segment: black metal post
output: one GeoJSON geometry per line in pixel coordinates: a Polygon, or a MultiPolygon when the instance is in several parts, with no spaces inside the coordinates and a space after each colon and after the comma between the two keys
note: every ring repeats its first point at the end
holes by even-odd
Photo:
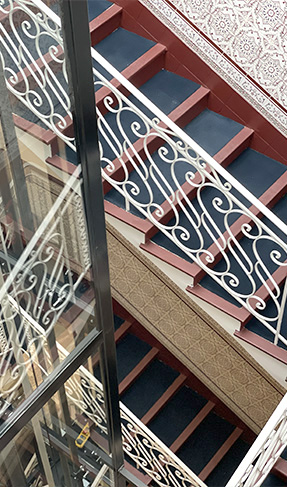
{"type": "Polygon", "coordinates": [[[110,447],[113,459],[116,479],[116,484],[119,485],[117,473],[123,465],[123,456],[120,419],[114,333],[112,306],[109,275],[102,184],[100,159],[98,146],[97,125],[95,106],[95,98],[90,47],[90,37],[87,6],[86,0],[62,0],[62,21],[65,53],[70,84],[74,121],[74,130],[79,161],[82,167],[83,189],[84,204],[89,238],[92,273],[94,284],[96,304],[95,315],[103,333],[103,341],[101,359],[103,366],[103,384],[106,403],[106,409],[109,432],[110,447]]]}

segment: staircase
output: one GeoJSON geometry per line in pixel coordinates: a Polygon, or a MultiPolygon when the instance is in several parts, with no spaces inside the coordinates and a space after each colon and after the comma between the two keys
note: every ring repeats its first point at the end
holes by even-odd
{"type": "MultiPolygon", "coordinates": [[[[117,350],[119,387],[121,401],[194,472],[210,487],[221,487],[225,485],[249,448],[249,444],[253,439],[253,435],[246,426],[156,340],[137,322],[116,304],[114,308],[126,318],[121,318],[115,314],[115,335],[117,350]]],[[[262,485],[267,486],[284,486],[286,481],[271,473],[262,485]]],[[[149,484],[147,476],[145,482],[149,484]]]]}
{"type": "MultiPolygon", "coordinates": [[[[175,206],[178,213],[178,226],[191,232],[179,243],[187,248],[199,246],[199,236],[194,230],[190,231],[190,219],[194,217],[194,212],[202,213],[202,204],[207,214],[207,228],[201,221],[200,234],[206,251],[211,253],[214,261],[207,266],[218,276],[223,276],[227,264],[220,249],[220,232],[225,239],[231,234],[241,244],[236,256],[227,250],[228,265],[237,278],[236,293],[247,297],[255,291],[266,305],[264,325],[232,295],[233,287],[226,276],[227,286],[219,284],[195,263],[191,263],[189,255],[158,229],[159,224],[172,229],[176,217],[168,200],[177,189],[170,168],[161,154],[172,158],[172,150],[162,139],[149,137],[147,145],[152,161],[146,159],[142,141],[145,125],[137,108],[152,120],[155,115],[132,94],[128,97],[135,110],[120,110],[115,99],[111,102],[116,112],[107,109],[104,101],[109,92],[97,79],[95,86],[97,104],[104,116],[99,123],[103,160],[103,169],[108,177],[104,182],[106,212],[128,223],[143,232],[145,241],[141,248],[185,272],[189,277],[187,290],[240,321],[241,326],[236,335],[287,364],[287,328],[285,316],[281,316],[280,333],[276,333],[277,320],[272,320],[281,305],[285,275],[286,251],[272,241],[259,243],[260,273],[256,271],[253,236],[259,231],[256,227],[247,236],[243,235],[240,213],[229,216],[230,234],[226,232],[226,222],[214,204],[214,199],[223,197],[214,187],[206,187],[201,193],[201,202],[187,179],[187,171],[193,172],[194,183],[200,184],[200,175],[183,161],[176,163],[176,180],[193,206],[193,210],[180,208],[187,204],[182,196],[175,206]],[[123,161],[129,173],[125,191],[130,195],[136,194],[137,208],[115,187],[123,179],[123,168],[117,157],[123,143],[127,143],[145,162],[145,169],[133,154],[133,165],[125,154],[123,161]],[[143,207],[148,208],[157,224],[149,220],[138,210],[143,207]],[[270,256],[270,251],[281,252],[281,268],[270,256]],[[263,284],[268,278],[272,280],[270,293],[263,284]],[[115,114],[119,110],[118,116],[124,131],[124,139],[115,114]],[[109,182],[110,177],[114,180],[114,188],[109,182]],[[152,194],[152,205],[148,204],[152,194]]],[[[218,91],[225,89],[224,85],[210,88],[200,84],[196,65],[180,64],[181,54],[178,47],[174,47],[167,32],[158,34],[162,43],[157,42],[155,28],[149,27],[152,17],[137,6],[131,7],[128,1],[121,6],[103,0],[89,2],[91,41],[96,50],[106,59],[148,98],[222,166],[283,221],[287,218],[286,194],[287,190],[287,175],[285,163],[286,141],[266,122],[263,128],[260,116],[248,115],[252,122],[247,127],[240,109],[232,111],[232,106],[219,101],[218,91]],[[135,24],[137,13],[140,17],[135,24]]],[[[51,156],[46,160],[49,164],[72,171],[68,163],[76,163],[76,154],[68,147],[58,147],[58,141],[34,112],[15,99],[13,108],[18,126],[39,138],[39,125],[42,139],[50,148],[51,156]]],[[[271,230],[285,242],[285,235],[253,206],[251,210],[271,230]]],[[[116,79],[94,60],[94,67],[124,93],[129,95],[116,79]]],[[[47,91],[59,116],[66,117],[65,109],[48,85],[47,91]]],[[[50,59],[58,84],[65,85],[62,70],[50,59]]],[[[248,208],[251,203],[234,188],[231,193],[248,208]]],[[[44,100],[43,112],[49,114],[49,103],[44,100]]],[[[47,53],[49,46],[48,42],[40,48],[47,53]]],[[[34,86],[35,93],[42,93],[38,86],[34,86]]],[[[57,4],[51,3],[52,8],[57,12],[57,4]]],[[[72,131],[68,121],[67,135],[72,131]]],[[[8,65],[10,56],[4,52],[8,65]]]]}
{"type": "MultiPolygon", "coordinates": [[[[271,147],[270,140],[263,143],[255,130],[239,122],[239,117],[228,108],[215,103],[213,93],[209,88],[199,84],[196,74],[182,66],[176,70],[185,73],[185,77],[177,74],[171,60],[173,52],[166,46],[148,38],[148,34],[141,25],[133,25],[128,13],[121,7],[106,1],[96,2],[90,1],[90,26],[92,43],[95,49],[180,127],[236,179],[285,222],[287,217],[286,193],[287,189],[287,173],[283,155],[277,150],[281,142],[271,147]]],[[[242,219],[234,214],[229,220],[231,233],[241,245],[240,264],[237,257],[228,252],[229,266],[238,278],[237,293],[244,295],[252,294],[253,281],[258,294],[266,304],[266,316],[270,318],[266,327],[200,267],[190,261],[190,257],[152,223],[116,189],[104,180],[106,211],[143,232],[145,241],[141,248],[186,273],[193,285],[186,288],[190,293],[204,300],[240,321],[240,330],[236,332],[236,336],[267,352],[287,364],[287,328],[285,316],[282,316],[282,323],[279,337],[275,337],[276,321],[271,320],[282,300],[285,272],[284,267],[279,268],[269,255],[272,250],[283,250],[272,241],[259,245],[262,279],[269,279],[264,270],[265,265],[280,289],[277,304],[270,296],[254,268],[255,262],[252,238],[242,234],[242,219]],[[251,278],[246,274],[252,265],[251,278]]],[[[147,178],[149,191],[143,179],[144,170],[137,170],[126,160],[126,166],[129,171],[127,191],[137,188],[137,204],[143,206],[148,205],[151,190],[154,204],[163,211],[160,218],[153,215],[160,223],[171,227],[174,223],[174,216],[164,194],[176,189],[169,167],[155,151],[161,145],[149,140],[148,145],[154,163],[161,172],[156,181],[149,174],[147,178]]],[[[115,181],[120,181],[123,176],[122,166],[116,161],[117,141],[123,140],[114,113],[108,112],[100,124],[100,139],[103,151],[103,167],[109,175],[111,161],[113,161],[112,176],[115,181]]],[[[209,224],[209,232],[205,227],[200,229],[206,247],[214,257],[214,263],[208,266],[220,276],[226,267],[226,263],[210,232],[214,233],[213,224],[209,224]]],[[[130,125],[138,121],[140,131],[144,129],[141,117],[128,110],[119,114],[126,138],[141,155],[142,145],[130,125]]],[[[215,221],[218,231],[228,238],[224,219],[214,207],[213,199],[220,196],[214,188],[206,188],[202,194],[202,201],[211,219],[215,221]]],[[[186,163],[177,163],[177,180],[193,203],[195,211],[202,212],[195,194],[186,181],[186,163]]],[[[57,167],[63,167],[63,159],[76,164],[76,155],[71,149],[67,148],[50,157],[47,162],[57,167]]],[[[285,242],[285,235],[256,208],[252,206],[253,213],[285,242]]],[[[155,116],[135,96],[130,95],[129,100],[151,119],[155,116]]],[[[108,90],[95,83],[97,104],[101,107],[108,90]]],[[[191,212],[187,214],[180,210],[178,225],[188,229],[191,212]]],[[[248,208],[251,204],[235,189],[232,193],[248,208]]],[[[113,77],[94,61],[94,65],[108,80],[113,77]]],[[[190,241],[199,237],[192,233],[187,241],[182,242],[188,247],[190,241]]],[[[22,116],[23,107],[18,104],[16,110],[22,116]]],[[[147,171],[151,169],[150,162],[146,160],[147,171]]],[[[166,143],[161,149],[171,150],[166,143]]],[[[114,85],[120,87],[120,82],[113,80],[114,85]]],[[[283,252],[283,263],[287,257],[283,252]]]]}

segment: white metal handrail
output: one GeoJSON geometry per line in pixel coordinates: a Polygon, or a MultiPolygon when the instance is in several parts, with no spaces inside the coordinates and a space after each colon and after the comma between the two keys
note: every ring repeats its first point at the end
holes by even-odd
{"type": "Polygon", "coordinates": [[[286,447],[287,445],[287,393],[281,401],[258,436],[225,487],[260,487],[286,447]]]}

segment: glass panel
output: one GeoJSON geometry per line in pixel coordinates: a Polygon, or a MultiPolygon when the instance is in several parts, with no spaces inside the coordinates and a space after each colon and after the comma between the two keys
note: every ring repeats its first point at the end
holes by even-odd
{"type": "Polygon", "coordinates": [[[44,380],[55,366],[97,325],[94,311],[95,301],[91,282],[89,248],[81,192],[81,166],[77,164],[77,157],[74,141],[70,96],[59,18],[54,13],[59,10],[56,2],[46,2],[50,9],[42,2],[29,2],[22,0],[7,0],[0,8],[1,19],[0,57],[3,62],[3,73],[0,72],[0,298],[0,416],[8,409],[14,408],[38,385],[44,380]]]}
{"type": "Polygon", "coordinates": [[[108,453],[107,428],[105,416],[103,393],[100,384],[89,371],[91,356],[89,361],[78,369],[75,373],[45,405],[40,412],[21,431],[17,436],[1,453],[0,482],[7,487],[45,487],[73,487],[92,487],[100,486],[105,487],[113,485],[111,472],[104,462],[110,460],[108,453]]]}

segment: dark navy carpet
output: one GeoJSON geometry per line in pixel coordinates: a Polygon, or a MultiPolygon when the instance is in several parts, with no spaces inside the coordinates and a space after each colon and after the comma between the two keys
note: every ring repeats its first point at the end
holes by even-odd
{"type": "MultiPolygon", "coordinates": [[[[115,67],[118,71],[122,71],[153,46],[156,44],[152,41],[119,27],[112,33],[97,44],[93,46],[97,51],[115,67]]],[[[112,77],[105,71],[103,73],[109,80],[112,77]]],[[[94,66],[101,71],[101,70],[97,64],[94,66]]]]}
{"type": "Polygon", "coordinates": [[[154,360],[144,372],[140,376],[134,384],[122,395],[121,399],[124,404],[135,413],[137,417],[141,418],[161,396],[175,379],[179,373],[172,369],[158,360],[154,360]]]}
{"type": "Polygon", "coordinates": [[[206,404],[207,400],[188,387],[182,387],[178,393],[171,399],[160,413],[149,425],[149,427],[166,445],[170,446],[181,433],[204,406],[206,404]],[[168,423],[169,427],[165,428],[168,423]]]}

